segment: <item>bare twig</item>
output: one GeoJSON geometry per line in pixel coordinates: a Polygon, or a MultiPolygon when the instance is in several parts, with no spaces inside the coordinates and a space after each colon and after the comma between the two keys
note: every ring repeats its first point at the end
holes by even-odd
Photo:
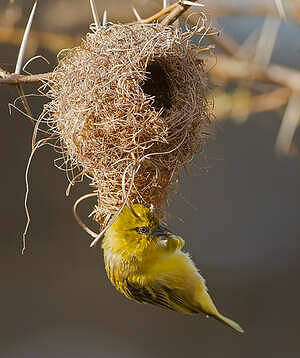
{"type": "Polygon", "coordinates": [[[165,8],[157,12],[157,13],[150,17],[141,21],[141,23],[147,24],[150,23],[154,22],[158,20],[162,17],[169,13],[174,9],[177,8],[178,4],[179,3],[175,3],[167,8],[165,8]]]}
{"type": "Polygon", "coordinates": [[[241,81],[239,80],[255,81],[277,85],[288,88],[294,92],[300,92],[300,72],[281,65],[270,65],[266,68],[262,66],[248,62],[247,60],[235,59],[225,55],[219,55],[217,59],[207,58],[207,62],[212,68],[211,70],[212,74],[223,80],[228,80],[241,81]]]}
{"type": "Polygon", "coordinates": [[[276,110],[282,107],[288,103],[291,93],[290,89],[282,88],[278,88],[270,92],[259,95],[252,96],[249,90],[247,97],[245,94],[245,89],[238,89],[233,93],[227,93],[224,91],[217,90],[214,94],[215,101],[216,107],[216,120],[223,120],[233,116],[241,117],[245,115],[245,110],[247,113],[247,115],[252,114],[276,110]]]}
{"type": "Polygon", "coordinates": [[[274,90],[273,91],[256,96],[253,97],[253,100],[251,105],[251,109],[252,113],[256,113],[261,112],[276,110],[287,104],[289,100],[291,93],[292,92],[288,89],[284,88],[278,88],[274,90]]]}
{"type": "MultiPolygon", "coordinates": [[[[164,25],[169,25],[176,21],[183,13],[189,9],[191,5],[184,5],[181,1],[177,3],[175,8],[160,22],[164,25]]],[[[195,1],[197,0],[193,0],[195,1]]]]}
{"type": "Polygon", "coordinates": [[[2,84],[11,85],[15,85],[27,83],[32,83],[39,82],[45,80],[49,80],[51,77],[52,73],[35,74],[31,75],[23,75],[11,74],[7,72],[4,71],[2,74],[0,70],[0,77],[4,77],[0,79],[0,85],[2,84]]]}
{"type": "MultiPolygon", "coordinates": [[[[166,15],[168,15],[160,22],[164,25],[169,25],[175,22],[179,16],[180,16],[187,10],[191,7],[191,4],[198,0],[191,0],[193,1],[188,1],[186,5],[184,1],[179,1],[167,7],[165,7],[166,3],[164,3],[164,7],[162,9],[152,16],[146,19],[142,20],[138,20],[138,22],[146,24],[148,24],[159,20],[166,15]]],[[[203,5],[199,4],[197,4],[201,6],[203,5]]],[[[138,18],[138,16],[134,15],[138,18]]]]}
{"type": "Polygon", "coordinates": [[[282,5],[282,1],[275,0],[277,5],[275,7],[273,1],[264,1],[256,2],[254,7],[252,2],[223,1],[215,0],[205,0],[203,2],[208,9],[209,13],[213,16],[219,17],[226,16],[247,16],[251,17],[256,16],[265,16],[269,15],[278,16],[282,17],[283,16],[297,22],[300,22],[300,5],[299,1],[291,0],[284,0],[284,9],[282,5]]]}
{"type": "MultiPolygon", "coordinates": [[[[221,79],[226,80],[232,80],[236,81],[245,80],[257,81],[285,87],[290,89],[294,92],[300,92],[300,71],[294,70],[284,66],[276,65],[270,65],[266,68],[262,66],[248,62],[248,61],[240,59],[235,59],[225,55],[219,55],[217,60],[214,58],[207,58],[206,60],[208,65],[212,67],[211,73],[221,79]]],[[[0,84],[15,85],[19,83],[31,83],[51,79],[51,73],[47,73],[31,75],[22,75],[10,74],[0,68],[0,76],[4,76],[4,78],[0,78],[0,84]]],[[[202,54],[203,50],[200,49],[200,51],[195,50],[196,54],[200,52],[202,54]]]]}

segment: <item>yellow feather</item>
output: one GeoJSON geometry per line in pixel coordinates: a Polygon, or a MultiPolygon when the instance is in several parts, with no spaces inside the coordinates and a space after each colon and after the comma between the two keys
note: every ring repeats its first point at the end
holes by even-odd
{"type": "Polygon", "coordinates": [[[180,312],[190,314],[202,312],[213,317],[240,332],[244,331],[237,323],[225,317],[219,313],[207,291],[205,282],[188,254],[181,251],[184,245],[184,240],[160,226],[158,221],[150,209],[138,204],[131,208],[125,207],[116,220],[106,232],[102,246],[104,253],[105,266],[109,278],[116,288],[129,298],[141,303],[149,303],[180,312]]]}

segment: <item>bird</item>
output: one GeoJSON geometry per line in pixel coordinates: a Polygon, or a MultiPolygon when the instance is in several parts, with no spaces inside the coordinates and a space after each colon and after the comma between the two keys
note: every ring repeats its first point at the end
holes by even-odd
{"type": "Polygon", "coordinates": [[[102,245],[105,267],[108,277],[115,287],[128,298],[139,303],[148,303],[171,310],[187,314],[196,314],[202,312],[207,316],[211,316],[240,333],[244,332],[239,324],[220,314],[208,292],[204,278],[202,277],[188,253],[182,251],[185,242],[181,237],[174,234],[166,227],[161,225],[153,209],[140,204],[126,205],[112,221],[104,235],[102,245]]]}

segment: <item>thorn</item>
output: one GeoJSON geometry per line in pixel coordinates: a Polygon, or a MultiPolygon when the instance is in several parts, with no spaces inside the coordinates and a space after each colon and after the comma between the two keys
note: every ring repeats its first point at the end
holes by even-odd
{"type": "Polygon", "coordinates": [[[184,1],[186,0],[182,1],[182,4],[185,5],[193,6],[204,7],[204,4],[197,3],[190,1],[184,1]]]}
{"type": "Polygon", "coordinates": [[[107,10],[105,9],[103,13],[102,25],[105,27],[107,26],[107,10]]]}
{"type": "Polygon", "coordinates": [[[137,21],[141,22],[142,20],[142,19],[138,13],[136,9],[137,8],[132,7],[133,12],[137,20],[137,21]]]}
{"type": "Polygon", "coordinates": [[[274,0],[275,2],[275,4],[277,8],[280,18],[285,21],[287,20],[287,18],[284,8],[282,1],[283,0],[274,0]]]}
{"type": "Polygon", "coordinates": [[[16,74],[20,74],[26,48],[26,47],[28,40],[29,34],[33,20],[34,15],[35,13],[38,0],[35,0],[34,4],[29,17],[24,33],[18,56],[16,64],[15,71],[16,74]]]}
{"type": "Polygon", "coordinates": [[[169,0],[163,0],[163,7],[164,9],[168,7],[169,7],[169,0]]]}
{"type": "Polygon", "coordinates": [[[293,93],[290,98],[283,118],[281,124],[276,141],[275,147],[277,152],[287,154],[289,153],[290,148],[294,134],[299,122],[300,104],[300,97],[298,93],[293,93]]]}
{"type": "Polygon", "coordinates": [[[101,24],[99,19],[97,10],[96,5],[94,1],[95,0],[90,0],[90,4],[92,12],[93,18],[94,21],[97,29],[98,31],[101,26],[101,24]]]}
{"type": "Polygon", "coordinates": [[[255,44],[257,44],[258,39],[259,35],[259,31],[256,29],[249,34],[249,35],[239,47],[237,52],[235,54],[236,57],[239,58],[244,58],[246,59],[253,58],[253,57],[255,53],[255,44]]]}
{"type": "Polygon", "coordinates": [[[263,66],[267,66],[270,62],[274,48],[277,38],[281,22],[281,19],[275,18],[271,16],[266,16],[261,32],[256,48],[256,54],[255,52],[254,62],[263,66]]]}

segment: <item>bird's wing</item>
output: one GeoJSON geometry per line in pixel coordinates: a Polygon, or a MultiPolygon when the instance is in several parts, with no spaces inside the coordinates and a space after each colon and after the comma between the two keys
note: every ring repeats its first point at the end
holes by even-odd
{"type": "Polygon", "coordinates": [[[161,284],[150,284],[146,286],[142,286],[136,282],[131,282],[128,280],[125,282],[127,283],[126,296],[140,303],[148,303],[172,310],[180,312],[192,314],[193,313],[199,313],[199,309],[191,305],[181,296],[179,291],[161,284]]]}
{"type": "Polygon", "coordinates": [[[173,252],[178,249],[180,250],[181,249],[184,247],[185,242],[181,237],[173,235],[170,235],[166,240],[166,246],[168,250],[168,251],[173,252]]]}

